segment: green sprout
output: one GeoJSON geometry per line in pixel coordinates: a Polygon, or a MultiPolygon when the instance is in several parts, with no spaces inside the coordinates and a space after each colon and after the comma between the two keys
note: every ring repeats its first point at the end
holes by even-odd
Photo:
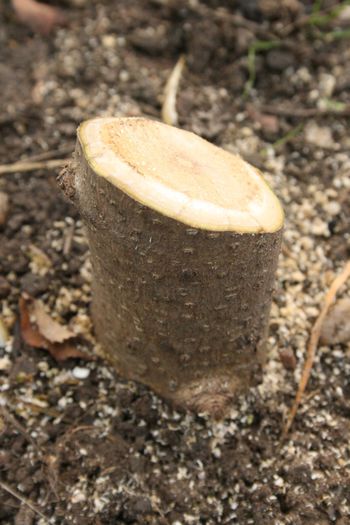
{"type": "Polygon", "coordinates": [[[256,77],[256,53],[266,51],[280,47],[283,43],[279,40],[274,40],[266,41],[256,40],[249,47],[247,60],[248,66],[248,79],[245,84],[243,96],[246,97],[249,95],[255,83],[256,77]]]}

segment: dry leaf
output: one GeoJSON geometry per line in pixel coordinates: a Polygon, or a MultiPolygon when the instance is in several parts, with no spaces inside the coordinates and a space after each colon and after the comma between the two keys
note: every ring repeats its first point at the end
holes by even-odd
{"type": "Polygon", "coordinates": [[[51,318],[46,312],[43,302],[39,300],[33,300],[32,304],[31,313],[41,335],[51,343],[61,343],[67,340],[76,337],[76,334],[72,331],[51,318]]]}
{"type": "Polygon", "coordinates": [[[23,339],[27,344],[36,348],[47,348],[47,342],[44,337],[40,334],[38,330],[35,326],[31,324],[30,318],[29,307],[29,297],[27,294],[23,294],[19,301],[20,321],[21,330],[21,334],[23,339]]]}
{"type": "Polygon", "coordinates": [[[9,208],[9,201],[8,197],[6,193],[0,191],[0,226],[4,224],[6,220],[9,208]]]}
{"type": "Polygon", "coordinates": [[[328,345],[350,342],[350,298],[345,298],[336,302],[336,303],[330,310],[323,324],[321,332],[321,342],[328,345]]]}
{"type": "Polygon", "coordinates": [[[16,13],[19,20],[24,24],[31,28],[35,32],[37,32],[43,35],[47,35],[57,26],[61,26],[67,23],[66,17],[60,9],[43,3],[40,3],[35,0],[12,0],[12,5],[16,13]]]}
{"type": "Polygon", "coordinates": [[[42,302],[31,297],[27,294],[22,294],[19,303],[21,334],[24,341],[29,345],[35,348],[46,349],[56,361],[60,362],[72,358],[79,358],[87,360],[92,360],[93,358],[78,348],[78,338],[71,330],[52,319],[46,312],[42,302]]]}

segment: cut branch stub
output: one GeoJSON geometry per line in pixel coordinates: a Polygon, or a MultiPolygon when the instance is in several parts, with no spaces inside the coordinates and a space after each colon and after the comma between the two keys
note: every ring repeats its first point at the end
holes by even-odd
{"type": "Polygon", "coordinates": [[[222,414],[234,394],[258,381],[263,361],[271,298],[283,226],[283,212],[279,202],[257,170],[237,156],[232,155],[189,132],[180,130],[155,121],[139,118],[101,118],[87,121],[80,126],[74,163],[61,176],[62,187],[69,189],[86,225],[93,266],[93,314],[96,332],[107,356],[122,375],[148,385],[161,395],[181,406],[214,414],[222,414]]]}

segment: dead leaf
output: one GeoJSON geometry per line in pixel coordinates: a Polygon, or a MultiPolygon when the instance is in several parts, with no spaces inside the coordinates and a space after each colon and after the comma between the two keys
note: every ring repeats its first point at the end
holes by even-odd
{"type": "Polygon", "coordinates": [[[67,19],[63,12],[58,8],[42,3],[40,3],[35,0],[12,0],[12,5],[19,20],[24,24],[29,27],[35,32],[39,33],[44,36],[49,34],[55,27],[65,25],[67,24],[67,19]]]}
{"type": "Polygon", "coordinates": [[[32,303],[31,313],[38,328],[40,334],[51,343],[62,343],[68,339],[76,337],[75,333],[66,327],[54,320],[46,313],[44,305],[42,301],[34,299],[32,303]]]}
{"type": "Polygon", "coordinates": [[[19,303],[21,334],[24,341],[29,345],[35,348],[46,349],[56,361],[61,362],[71,358],[78,358],[86,360],[91,360],[95,359],[78,348],[78,338],[74,332],[51,318],[46,312],[42,301],[33,298],[27,294],[22,294],[19,303]]]}
{"type": "Polygon", "coordinates": [[[47,342],[43,336],[39,333],[38,328],[31,324],[30,318],[29,307],[29,297],[27,294],[23,294],[20,298],[19,303],[20,318],[21,334],[24,341],[29,345],[35,348],[47,348],[47,342]]]}
{"type": "Polygon", "coordinates": [[[350,341],[350,298],[345,298],[336,302],[336,303],[330,310],[323,324],[321,332],[321,343],[331,345],[350,341]]]}
{"type": "Polygon", "coordinates": [[[9,201],[8,197],[6,193],[0,191],[0,226],[4,224],[6,220],[8,214],[9,206],[9,201]]]}

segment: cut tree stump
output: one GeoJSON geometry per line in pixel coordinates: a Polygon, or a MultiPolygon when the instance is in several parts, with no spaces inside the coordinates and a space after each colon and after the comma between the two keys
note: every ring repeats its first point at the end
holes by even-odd
{"type": "Polygon", "coordinates": [[[102,118],[87,121],[80,126],[74,160],[60,175],[61,187],[79,209],[87,230],[93,270],[93,301],[92,308],[95,330],[106,356],[124,377],[144,383],[179,406],[216,415],[223,415],[233,396],[259,381],[265,354],[265,346],[274,278],[282,236],[283,211],[277,198],[265,182],[258,170],[242,160],[193,134],[158,122],[141,118],[102,118]]]}

